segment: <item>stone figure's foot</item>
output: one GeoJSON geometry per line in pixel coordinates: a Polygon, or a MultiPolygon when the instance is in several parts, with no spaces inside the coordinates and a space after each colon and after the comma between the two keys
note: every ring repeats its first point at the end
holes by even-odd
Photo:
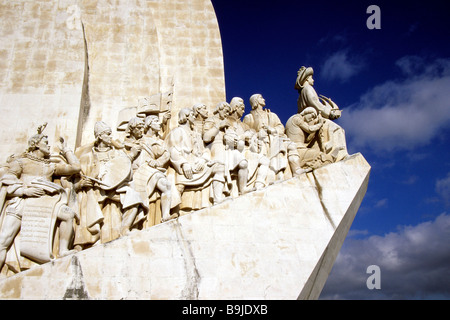
{"type": "Polygon", "coordinates": [[[258,190],[255,188],[257,187],[251,187],[253,188],[245,187],[247,188],[243,188],[245,189],[237,194],[240,196],[246,194],[250,192],[258,190]]]}
{"type": "Polygon", "coordinates": [[[65,257],[74,253],[78,252],[78,250],[74,249],[70,250],[64,250],[60,251],[59,256],[59,258],[65,257]]]}
{"type": "Polygon", "coordinates": [[[177,213],[173,213],[175,214],[172,214],[168,216],[164,217],[161,219],[161,223],[162,223],[175,219],[179,217],[179,214],[177,213]]]}
{"type": "Polygon", "coordinates": [[[313,169],[308,167],[309,168],[302,168],[295,171],[294,176],[298,176],[304,173],[310,172],[314,170],[313,169]]]}

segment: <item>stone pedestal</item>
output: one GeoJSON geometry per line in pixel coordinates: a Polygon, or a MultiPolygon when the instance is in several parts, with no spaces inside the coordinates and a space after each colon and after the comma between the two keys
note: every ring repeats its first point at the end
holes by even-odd
{"type": "Polygon", "coordinates": [[[267,187],[209,208],[191,213],[174,220],[140,231],[135,231],[127,236],[45,264],[0,281],[0,297],[4,299],[317,299],[321,291],[367,189],[370,167],[361,154],[355,154],[340,162],[324,166],[314,171],[267,187]]]}

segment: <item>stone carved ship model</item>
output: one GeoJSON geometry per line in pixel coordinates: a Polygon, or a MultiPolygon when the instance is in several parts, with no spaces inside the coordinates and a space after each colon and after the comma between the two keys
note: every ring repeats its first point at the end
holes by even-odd
{"type": "MultiPolygon", "coordinates": [[[[178,107],[189,98],[179,76],[171,79],[166,92],[137,99],[138,106],[118,109],[116,127],[110,126],[111,116],[95,121],[89,134],[95,95],[85,78],[95,79],[95,74],[85,68],[80,94],[81,103],[75,138],[53,126],[53,134],[68,135],[77,147],[71,151],[65,138],[60,138],[59,154],[52,155],[44,124],[29,138],[24,152],[6,155],[0,178],[1,188],[0,270],[4,279],[0,281],[1,298],[72,299],[205,299],[288,298],[313,299],[318,297],[367,188],[370,167],[360,154],[348,156],[344,130],[333,121],[342,115],[332,99],[317,95],[313,87],[313,68],[301,67],[297,73],[296,88],[299,92],[298,111],[283,125],[276,114],[265,108],[265,100],[260,93],[250,96],[251,111],[245,115],[245,102],[237,96],[228,103],[221,97],[212,103],[209,92],[195,97],[195,102],[204,98],[206,103],[191,103],[192,108],[178,107]],[[32,282],[43,284],[38,293],[32,290],[32,282]]],[[[82,30],[88,47],[90,30],[82,21],[81,8],[76,3],[64,12],[81,14],[65,22],[69,31],[82,30]]],[[[186,1],[188,11],[201,5],[212,10],[209,1],[186,1]]],[[[160,46],[161,61],[165,57],[160,46]]],[[[162,12],[168,8],[157,7],[162,12]]]]}

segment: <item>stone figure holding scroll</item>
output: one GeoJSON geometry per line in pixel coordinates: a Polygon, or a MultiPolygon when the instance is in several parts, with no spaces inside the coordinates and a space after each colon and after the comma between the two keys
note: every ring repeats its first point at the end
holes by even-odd
{"type": "MultiPolygon", "coordinates": [[[[170,156],[170,162],[175,172],[175,185],[181,196],[186,191],[202,191],[210,186],[210,193],[209,197],[214,205],[224,201],[225,165],[211,160],[209,151],[204,145],[201,135],[194,130],[194,124],[195,118],[192,109],[184,108],[179,111],[178,118],[179,126],[170,131],[165,141],[169,150],[170,156]]],[[[193,204],[183,204],[183,197],[181,206],[193,207],[193,204]]],[[[191,203],[197,202],[197,199],[190,199],[191,203]]]]}
{"type": "Polygon", "coordinates": [[[5,264],[6,254],[20,230],[20,254],[38,263],[49,262],[53,257],[53,240],[57,221],[59,221],[59,256],[64,256],[70,253],[71,243],[73,236],[73,222],[77,214],[68,204],[68,193],[61,185],[54,182],[55,177],[75,175],[80,172],[80,163],[72,151],[67,148],[64,139],[60,139],[61,145],[59,146],[61,159],[51,158],[50,148],[48,144],[48,137],[43,134],[46,124],[39,127],[38,132],[29,139],[27,151],[18,156],[11,156],[8,160],[6,172],[2,178],[2,200],[1,207],[5,210],[0,235],[0,271],[5,264]]]}
{"type": "Polygon", "coordinates": [[[141,210],[148,210],[140,195],[131,187],[132,173],[132,161],[122,148],[118,148],[112,137],[112,131],[110,126],[100,120],[95,124],[94,131],[95,141],[92,148],[80,156],[81,170],[80,180],[77,184],[80,205],[80,222],[76,230],[75,244],[83,248],[94,244],[99,240],[103,243],[113,240],[128,233],[134,224],[137,223],[136,218],[144,216],[141,210]]]}

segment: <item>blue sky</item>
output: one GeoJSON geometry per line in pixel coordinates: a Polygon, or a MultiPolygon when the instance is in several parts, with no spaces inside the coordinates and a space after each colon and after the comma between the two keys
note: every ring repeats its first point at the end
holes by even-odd
{"type": "Polygon", "coordinates": [[[450,299],[450,293],[450,94],[450,8],[445,1],[296,1],[212,0],[221,30],[225,69],[227,100],[237,95],[245,99],[248,113],[250,109],[248,99],[254,93],[261,93],[266,100],[266,107],[278,114],[283,123],[295,113],[298,94],[294,88],[297,70],[303,65],[315,68],[315,87],[317,92],[333,99],[344,112],[338,122],[346,131],[347,145],[350,153],[361,152],[372,167],[367,193],[322,293],[321,299],[450,299]],[[381,290],[369,290],[366,285],[367,267],[374,264],[379,266],[381,271],[381,290]],[[380,7],[381,29],[367,29],[366,22],[371,14],[365,13],[370,4],[380,7]]]}

